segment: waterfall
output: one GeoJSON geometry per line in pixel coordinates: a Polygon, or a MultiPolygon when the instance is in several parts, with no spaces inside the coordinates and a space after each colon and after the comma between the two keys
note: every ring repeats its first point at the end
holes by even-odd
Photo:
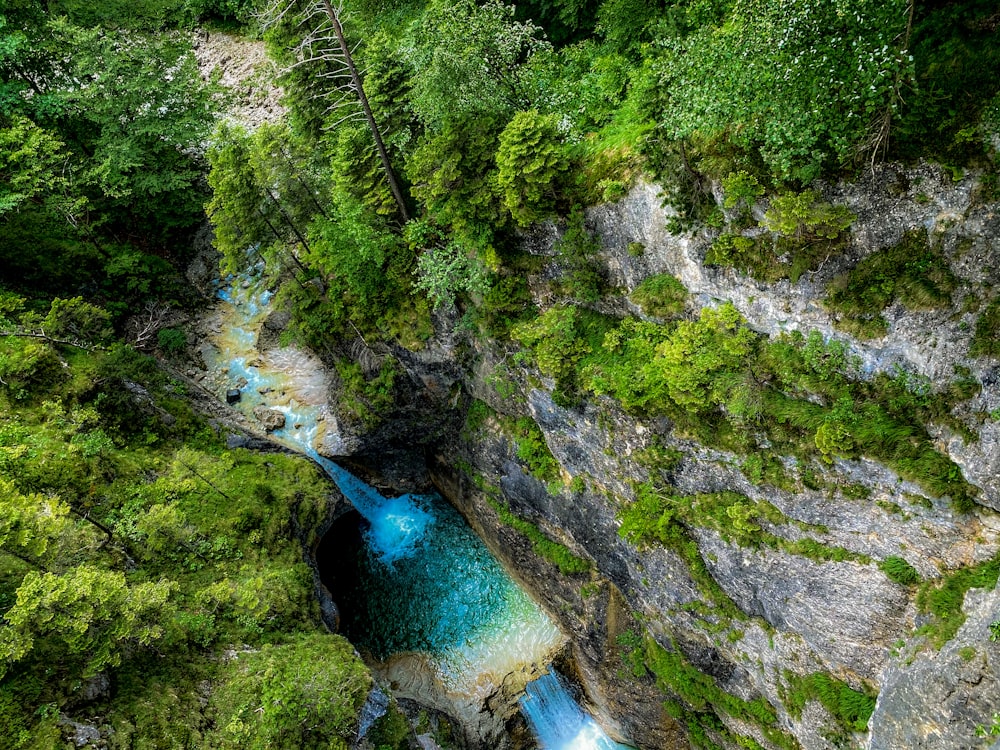
{"type": "Polygon", "coordinates": [[[550,671],[527,685],[524,696],[520,699],[521,708],[531,728],[539,742],[542,750],[627,750],[627,746],[615,742],[609,738],[595,721],[585,713],[572,697],[558,674],[554,671],[550,671]]]}
{"type": "MultiPolygon", "coordinates": [[[[249,415],[259,406],[284,413],[285,423],[272,437],[315,460],[363,518],[364,549],[353,559],[354,571],[338,571],[353,583],[354,616],[344,618],[348,636],[379,659],[410,652],[423,653],[447,690],[471,700],[485,700],[515,671],[529,675],[545,668],[565,639],[553,622],[512,579],[453,507],[435,495],[410,494],[388,498],[319,452],[322,447],[338,444],[339,436],[327,429],[331,414],[325,401],[328,385],[321,362],[292,346],[261,353],[256,348],[257,336],[266,315],[271,293],[260,290],[256,278],[236,279],[219,290],[221,322],[205,360],[224,377],[217,384],[221,393],[237,387],[243,395],[236,406],[249,415]]],[[[614,750],[625,747],[611,741],[588,715],[575,703],[558,676],[552,671],[529,683],[520,705],[544,750],[614,750]]]]}

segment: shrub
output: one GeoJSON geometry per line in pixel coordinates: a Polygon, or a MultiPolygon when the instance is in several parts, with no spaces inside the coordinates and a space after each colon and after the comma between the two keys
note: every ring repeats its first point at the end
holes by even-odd
{"type": "Polygon", "coordinates": [[[582,338],[578,327],[579,313],[575,307],[558,306],[549,309],[533,321],[520,324],[512,330],[512,336],[524,345],[532,348],[540,371],[556,379],[557,390],[562,391],[572,388],[576,368],[581,359],[593,349],[582,338]]]}
{"type": "Polygon", "coordinates": [[[646,278],[635,290],[630,297],[632,301],[639,305],[646,314],[664,318],[679,316],[683,313],[688,295],[687,290],[680,281],[670,274],[665,273],[646,278]]]}
{"type": "Polygon", "coordinates": [[[566,230],[555,246],[564,267],[563,278],[563,292],[569,296],[584,302],[595,302],[600,298],[603,281],[599,268],[594,257],[601,248],[600,242],[586,229],[584,213],[579,207],[575,207],[567,219],[566,230]]]}
{"type": "Polygon", "coordinates": [[[181,328],[165,328],[157,331],[157,341],[158,345],[163,352],[169,355],[178,353],[184,350],[187,344],[186,334],[181,328]]]}
{"type": "Polygon", "coordinates": [[[883,334],[887,325],[879,313],[896,298],[910,310],[929,309],[950,304],[952,292],[956,285],[956,279],[939,247],[929,245],[924,229],[908,231],[898,244],[871,254],[849,271],[835,278],[828,287],[825,304],[833,312],[839,315],[838,326],[864,338],[883,334]]]}
{"type": "Polygon", "coordinates": [[[756,177],[750,174],[745,169],[737,172],[732,172],[721,180],[724,197],[723,206],[728,209],[733,209],[739,207],[741,203],[748,209],[753,203],[755,199],[763,195],[765,191],[756,177]]]}
{"type": "Polygon", "coordinates": [[[812,190],[806,190],[801,193],[786,193],[773,198],[761,224],[767,229],[786,237],[821,239],[835,239],[854,222],[856,216],[843,206],[835,206],[821,199],[818,193],[812,190]]]}
{"type": "Polygon", "coordinates": [[[501,134],[496,159],[498,170],[497,182],[502,192],[503,203],[519,226],[525,226],[548,217],[554,212],[558,181],[568,169],[569,161],[562,144],[555,115],[543,115],[533,110],[517,113],[501,134]]]}
{"type": "Polygon", "coordinates": [[[511,427],[514,437],[517,455],[520,460],[524,461],[532,475],[544,482],[550,482],[560,479],[560,465],[552,454],[538,425],[531,417],[523,417],[516,420],[511,427]]]}

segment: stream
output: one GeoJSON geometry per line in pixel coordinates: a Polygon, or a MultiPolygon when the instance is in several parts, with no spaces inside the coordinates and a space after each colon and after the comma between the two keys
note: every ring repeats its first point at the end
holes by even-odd
{"type": "Polygon", "coordinates": [[[221,396],[238,388],[241,397],[233,405],[252,419],[264,409],[282,414],[285,425],[270,432],[274,439],[316,461],[358,512],[351,539],[321,543],[318,555],[321,573],[339,601],[344,635],[376,661],[373,670],[392,683],[394,693],[420,701],[433,693],[444,694],[465,718],[479,713],[490,696],[502,689],[519,692],[518,705],[542,750],[608,750],[627,749],[609,738],[573,699],[564,680],[549,662],[565,644],[565,637],[542,609],[520,588],[455,509],[437,494],[408,494],[388,498],[325,456],[337,454],[341,446],[334,417],[327,403],[330,382],[322,363],[311,354],[290,346],[258,351],[257,339],[269,310],[270,294],[254,276],[243,276],[219,288],[218,323],[201,351],[221,396]]]}

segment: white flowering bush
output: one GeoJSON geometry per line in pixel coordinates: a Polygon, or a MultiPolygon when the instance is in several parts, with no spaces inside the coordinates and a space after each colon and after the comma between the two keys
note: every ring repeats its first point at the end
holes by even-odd
{"type": "Polygon", "coordinates": [[[738,0],[721,26],[704,26],[687,36],[663,38],[654,70],[658,78],[659,122],[669,138],[711,137],[722,132],[739,145],[756,149],[777,178],[809,181],[824,165],[848,160],[898,102],[899,85],[912,77],[912,57],[900,46],[905,38],[907,7],[905,0],[738,0]]]}

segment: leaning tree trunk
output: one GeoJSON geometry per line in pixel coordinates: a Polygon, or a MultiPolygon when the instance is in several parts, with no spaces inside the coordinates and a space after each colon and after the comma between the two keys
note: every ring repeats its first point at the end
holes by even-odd
{"type": "Polygon", "coordinates": [[[352,83],[357,95],[377,149],[389,186],[398,208],[400,215],[404,222],[409,221],[409,216],[401,189],[390,162],[389,157],[364,90],[363,84],[346,41],[338,13],[329,0],[322,0],[323,7],[333,26],[340,48],[349,71],[352,83]]]}

